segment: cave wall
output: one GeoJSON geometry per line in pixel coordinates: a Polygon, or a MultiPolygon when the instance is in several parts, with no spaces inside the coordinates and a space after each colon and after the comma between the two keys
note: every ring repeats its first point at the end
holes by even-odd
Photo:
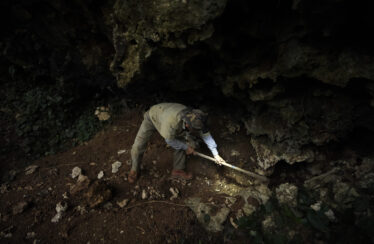
{"type": "Polygon", "coordinates": [[[166,93],[191,94],[201,97],[210,89],[220,96],[230,97],[248,109],[241,117],[256,153],[259,165],[267,170],[281,160],[291,163],[317,160],[323,158],[318,150],[325,145],[346,140],[358,127],[373,132],[374,81],[374,60],[373,39],[370,32],[373,26],[373,3],[369,1],[337,0],[319,1],[296,0],[278,1],[273,0],[259,1],[231,0],[207,1],[202,2],[194,0],[116,1],[75,0],[70,2],[37,0],[29,1],[8,1],[1,1],[1,78],[4,83],[8,81],[58,84],[62,87],[107,87],[115,83],[126,90],[131,86],[144,86],[155,92],[162,90],[166,93]]]}

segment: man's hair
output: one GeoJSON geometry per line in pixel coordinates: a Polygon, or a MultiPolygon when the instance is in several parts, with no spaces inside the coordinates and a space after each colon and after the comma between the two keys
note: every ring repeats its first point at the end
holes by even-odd
{"type": "Polygon", "coordinates": [[[207,125],[207,118],[208,114],[198,109],[193,109],[191,108],[186,110],[183,116],[184,121],[188,124],[188,126],[195,130],[200,130],[204,133],[208,132],[207,125]]]}

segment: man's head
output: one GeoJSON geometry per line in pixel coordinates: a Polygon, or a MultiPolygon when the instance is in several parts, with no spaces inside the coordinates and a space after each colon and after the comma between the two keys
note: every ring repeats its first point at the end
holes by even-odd
{"type": "Polygon", "coordinates": [[[196,109],[190,109],[184,114],[183,118],[184,122],[185,120],[186,126],[189,130],[197,131],[201,131],[204,133],[208,132],[207,125],[206,127],[207,117],[207,113],[204,113],[203,111],[196,109]]]}

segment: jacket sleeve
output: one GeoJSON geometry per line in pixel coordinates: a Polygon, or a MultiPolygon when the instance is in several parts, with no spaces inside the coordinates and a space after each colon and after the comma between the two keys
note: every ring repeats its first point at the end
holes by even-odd
{"type": "Polygon", "coordinates": [[[173,148],[177,150],[187,150],[188,147],[187,144],[182,142],[182,141],[175,139],[165,139],[166,143],[173,148]]]}
{"type": "Polygon", "coordinates": [[[216,142],[215,141],[211,135],[210,132],[206,132],[208,133],[201,134],[201,138],[202,138],[204,142],[210,150],[212,152],[213,156],[214,156],[218,155],[217,146],[216,142]]]}

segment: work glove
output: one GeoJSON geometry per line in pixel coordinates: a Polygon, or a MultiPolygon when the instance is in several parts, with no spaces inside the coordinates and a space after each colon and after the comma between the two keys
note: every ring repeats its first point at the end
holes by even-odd
{"type": "Polygon", "coordinates": [[[215,160],[216,160],[217,164],[222,165],[222,164],[226,162],[225,161],[221,156],[220,158],[220,154],[219,156],[218,154],[214,156],[215,160]]]}

